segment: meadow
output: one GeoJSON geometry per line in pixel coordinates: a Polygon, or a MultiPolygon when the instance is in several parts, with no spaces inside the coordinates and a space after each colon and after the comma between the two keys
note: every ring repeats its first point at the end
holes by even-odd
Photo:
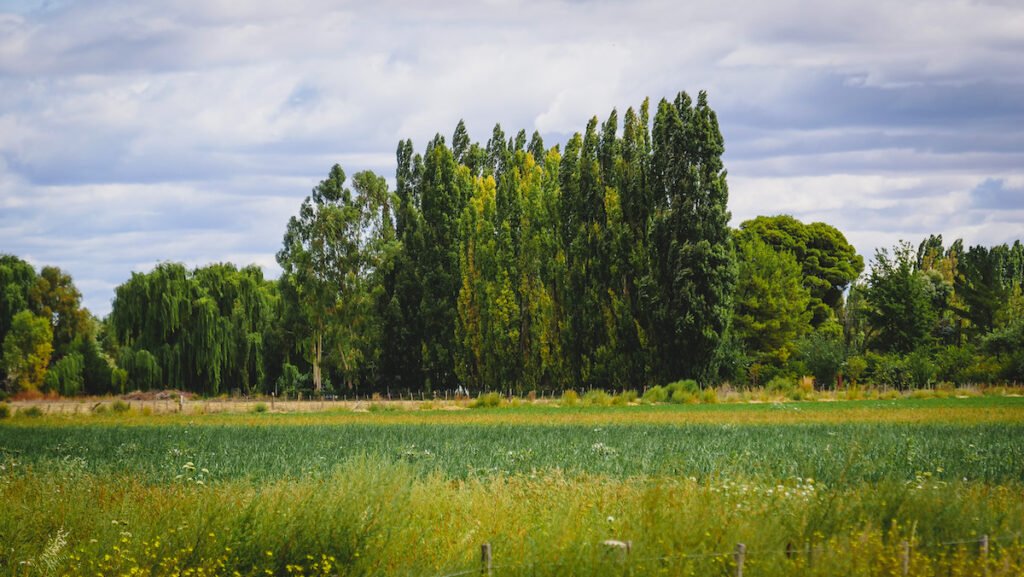
{"type": "Polygon", "coordinates": [[[562,408],[550,406],[468,410],[336,411],[315,414],[145,415],[137,413],[7,418],[0,423],[0,574],[7,575],[440,575],[480,573],[480,544],[493,545],[493,575],[736,575],[735,546],[745,544],[744,575],[961,575],[1019,575],[1024,566],[1024,398],[988,398],[731,405],[562,408]],[[608,538],[631,543],[629,552],[602,544],[608,538]]]}

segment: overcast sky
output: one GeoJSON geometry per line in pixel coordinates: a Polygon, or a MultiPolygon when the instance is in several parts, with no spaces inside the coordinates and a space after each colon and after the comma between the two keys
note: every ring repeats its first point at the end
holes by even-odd
{"type": "Polygon", "coordinates": [[[418,151],[436,131],[448,136],[463,117],[474,139],[485,142],[496,121],[508,132],[541,130],[548,145],[564,142],[593,116],[686,91],[707,90],[725,137],[733,225],[760,214],[784,213],[837,226],[866,258],[902,238],[916,242],[931,232],[988,245],[1024,237],[1024,3],[1014,0],[701,1],[622,1],[360,2],[234,0],[0,1],[0,253],[13,253],[39,266],[52,263],[70,272],[93,313],[108,314],[115,286],[161,261],[258,263],[273,278],[280,272],[274,261],[288,217],[336,161],[350,173],[370,168],[393,180],[397,140],[411,137],[418,151]]]}

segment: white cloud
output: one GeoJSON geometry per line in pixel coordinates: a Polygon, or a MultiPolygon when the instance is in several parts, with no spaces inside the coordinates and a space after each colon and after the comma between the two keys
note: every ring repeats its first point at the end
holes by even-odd
{"type": "Polygon", "coordinates": [[[0,250],[69,268],[96,312],[109,311],[110,289],[136,271],[163,260],[256,262],[275,275],[273,257],[288,217],[335,161],[350,173],[369,168],[391,178],[396,142],[408,137],[421,147],[436,131],[448,136],[461,117],[475,138],[485,142],[495,121],[509,134],[538,128],[552,145],[584,127],[589,117],[688,90],[708,89],[726,138],[734,219],[783,212],[835,224],[864,252],[930,231],[985,244],[1024,236],[1021,212],[971,204],[971,192],[987,179],[1000,179],[1008,191],[1021,190],[1024,138],[1015,127],[1024,123],[1024,10],[1017,2],[941,0],[830,2],[727,0],[717,3],[646,1],[541,2],[536,0],[413,4],[396,1],[365,3],[186,0],[129,3],[99,0],[0,14],[0,250]]]}

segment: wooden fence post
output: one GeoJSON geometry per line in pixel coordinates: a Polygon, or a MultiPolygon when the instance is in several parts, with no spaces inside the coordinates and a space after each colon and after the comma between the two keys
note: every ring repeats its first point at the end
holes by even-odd
{"type": "Polygon", "coordinates": [[[901,544],[901,551],[900,555],[901,561],[901,576],[906,577],[909,573],[910,549],[910,545],[908,541],[903,541],[901,544]]]}
{"type": "Polygon", "coordinates": [[[736,566],[736,577],[743,577],[743,573],[746,551],[745,544],[739,543],[736,547],[734,555],[736,566]]]}
{"type": "Polygon", "coordinates": [[[492,577],[492,549],[490,543],[484,543],[481,547],[481,575],[487,577],[492,577]]]}
{"type": "Polygon", "coordinates": [[[989,536],[986,534],[981,536],[980,543],[980,552],[983,569],[983,575],[987,577],[989,574],[989,568],[988,564],[989,556],[989,536]]]}

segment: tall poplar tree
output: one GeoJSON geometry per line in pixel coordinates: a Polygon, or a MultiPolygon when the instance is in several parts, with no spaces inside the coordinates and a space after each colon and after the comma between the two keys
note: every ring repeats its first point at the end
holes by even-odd
{"type": "Polygon", "coordinates": [[[700,92],[695,106],[684,91],[673,102],[660,101],[653,128],[652,185],[656,208],[652,218],[651,238],[652,311],[662,365],[659,372],[664,380],[695,378],[703,384],[716,381],[720,357],[720,349],[729,327],[736,274],[735,260],[728,225],[726,173],[721,158],[724,147],[716,116],[707,103],[706,93],[700,92]]]}

